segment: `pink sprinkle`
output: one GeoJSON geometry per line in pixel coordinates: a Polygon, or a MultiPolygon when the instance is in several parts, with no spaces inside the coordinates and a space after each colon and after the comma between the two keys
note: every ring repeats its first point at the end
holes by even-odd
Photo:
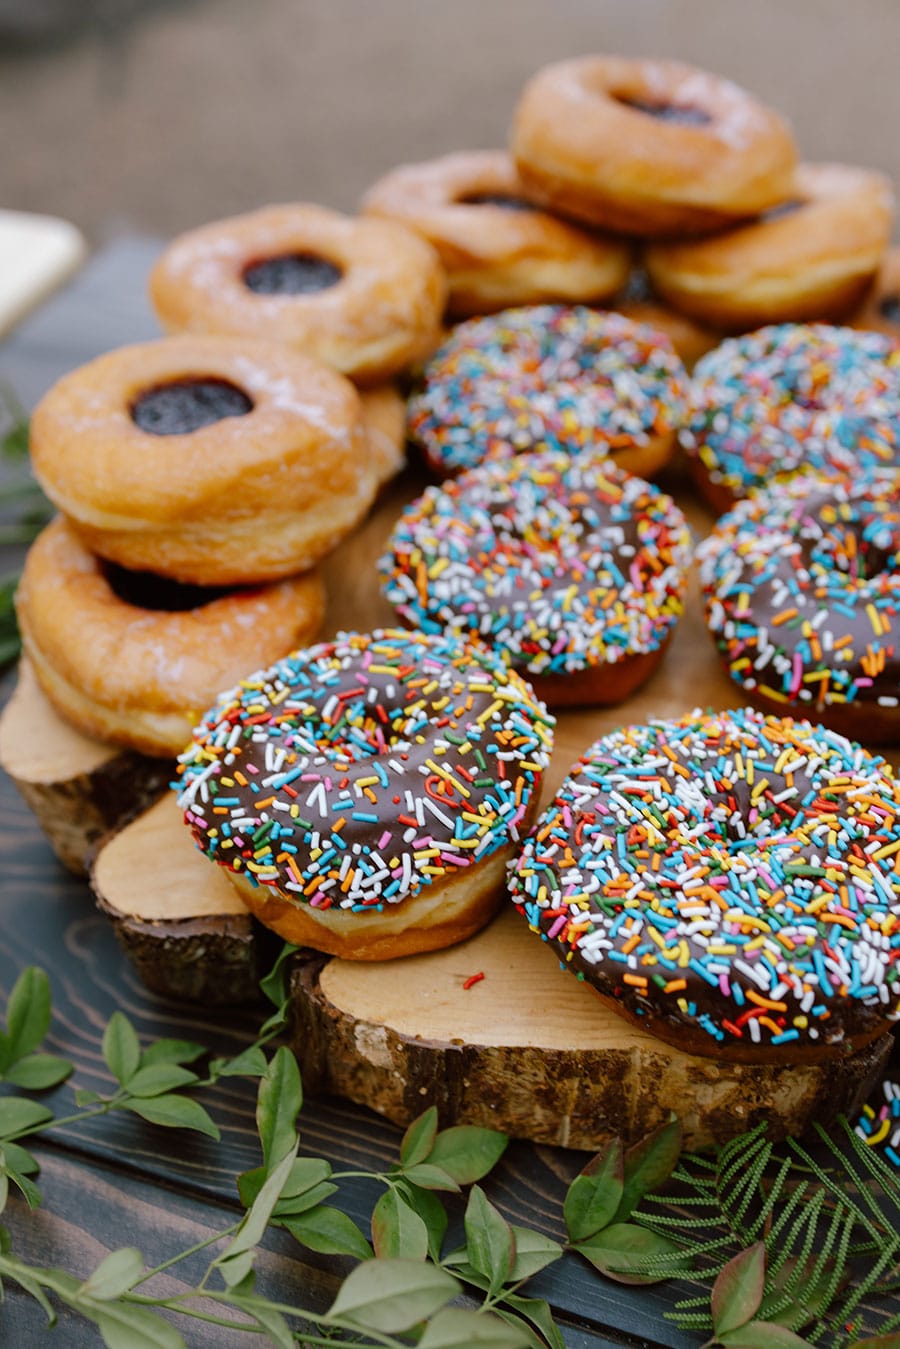
{"type": "Polygon", "coordinates": [[[378,842],[377,846],[379,850],[385,848],[391,839],[391,833],[389,830],[385,830],[378,842]]]}
{"type": "Polygon", "coordinates": [[[549,940],[555,938],[565,925],[568,920],[568,916],[564,914],[557,918],[547,933],[549,940]]]}

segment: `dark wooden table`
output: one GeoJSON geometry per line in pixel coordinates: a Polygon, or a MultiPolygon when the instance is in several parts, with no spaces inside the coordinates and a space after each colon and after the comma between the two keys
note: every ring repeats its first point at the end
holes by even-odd
{"type": "MultiPolygon", "coordinates": [[[[111,1249],[135,1244],[153,1265],[233,1222],[240,1210],[233,1177],[259,1160],[254,1120],[255,1083],[228,1078],[200,1097],[222,1129],[222,1142],[214,1145],[198,1135],[155,1129],[129,1114],[114,1114],[49,1134],[37,1148],[45,1207],[33,1214],[14,1200],[3,1219],[13,1230],[14,1248],[35,1263],[59,1265],[82,1277],[111,1249]]],[[[39,963],[50,975],[55,1007],[50,1049],[76,1062],[75,1078],[45,1098],[59,1116],[73,1109],[73,1084],[107,1093],[113,1086],[101,1055],[102,1028],[117,1007],[130,1016],[143,1040],[165,1035],[201,1041],[215,1054],[231,1054],[253,1039],[262,1011],[211,1013],[172,1004],[153,996],[138,982],[85,885],[62,870],[9,781],[0,774],[0,860],[2,919],[0,930],[0,994],[4,999],[23,966],[39,963]]],[[[58,377],[103,350],[158,334],[143,292],[144,277],[159,246],[151,241],[126,240],[97,255],[72,285],[24,323],[0,350],[0,379],[9,383],[28,406],[58,377]]],[[[570,1256],[530,1283],[528,1291],[549,1299],[571,1349],[603,1349],[614,1344],[689,1348],[701,1340],[676,1331],[662,1316],[680,1294],[698,1290],[664,1285],[635,1290],[604,1281],[576,1257],[570,1256]]],[[[562,1238],[561,1204],[566,1183],[585,1162],[582,1154],[515,1143],[486,1186],[509,1218],[562,1238]]],[[[308,1101],[300,1118],[303,1150],[345,1168],[385,1166],[396,1158],[400,1132],[373,1114],[332,1099],[308,1101]]],[[[328,1305],[349,1263],[309,1255],[285,1233],[272,1232],[258,1263],[259,1287],[268,1294],[320,1310],[328,1305]]],[[[16,1346],[32,1344],[44,1332],[44,1316],[33,1301],[9,1286],[0,1309],[0,1343],[16,1346]]],[[[56,1341],[74,1349],[101,1344],[94,1327],[62,1310],[56,1341]]],[[[341,1203],[365,1227],[378,1189],[359,1181],[341,1191],[341,1203]]],[[[247,1345],[246,1336],[193,1322],[184,1331],[191,1345],[247,1345]]],[[[193,1278],[208,1257],[200,1256],[168,1281],[174,1292],[182,1275],[193,1278]]]]}

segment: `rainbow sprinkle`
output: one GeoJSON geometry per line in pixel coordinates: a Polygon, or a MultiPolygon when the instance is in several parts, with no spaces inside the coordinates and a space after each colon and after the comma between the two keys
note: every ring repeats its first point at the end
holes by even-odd
{"type": "Polygon", "coordinates": [[[752,700],[756,695],[826,717],[828,710],[859,703],[863,727],[866,707],[877,706],[881,715],[900,717],[900,505],[894,485],[878,478],[832,479],[806,474],[757,492],[723,517],[697,550],[709,626],[732,678],[752,700]]]}
{"type": "Polygon", "coordinates": [[[900,791],[886,763],[829,730],[744,710],[629,726],[598,741],[576,766],[529,836],[511,872],[511,897],[531,927],[604,994],[657,1028],[704,1030],[712,1056],[742,1055],[745,1045],[758,1060],[770,1049],[791,1053],[877,1033],[900,1014],[900,791]]]}
{"type": "Polygon", "coordinates": [[[292,904],[364,912],[400,902],[449,873],[468,867],[515,840],[549,759],[554,721],[526,684],[489,651],[444,638],[384,629],[368,635],[348,634],[291,655],[223,694],[195,731],[194,742],[180,758],[180,806],[201,850],[221,865],[277,892],[292,904]]]}
{"type": "Polygon", "coordinates": [[[687,425],[679,437],[688,454],[698,459],[713,482],[741,498],[776,474],[806,468],[831,468],[843,472],[894,464],[900,455],[900,342],[882,334],[826,325],[781,324],[769,326],[742,337],[728,339],[698,362],[694,372],[687,425]]]}
{"type": "Polygon", "coordinates": [[[479,465],[488,455],[509,455],[538,448],[574,454],[605,448],[607,452],[648,444],[652,438],[673,432],[685,416],[688,382],[683,366],[666,339],[650,327],[615,314],[578,307],[545,305],[510,309],[460,324],[424,369],[425,387],[409,401],[408,434],[422,449],[431,467],[443,477],[479,465]]]}
{"type": "Polygon", "coordinates": [[[380,566],[386,595],[406,624],[423,631],[478,635],[514,667],[529,675],[564,674],[617,661],[630,654],[658,649],[680,617],[692,542],[683,515],[668,496],[608,462],[546,453],[487,463],[439,486],[432,486],[406,509],[394,529],[380,566]]]}
{"type": "Polygon", "coordinates": [[[880,1150],[886,1160],[900,1170],[900,1082],[885,1080],[882,1084],[883,1104],[874,1106],[870,1103],[863,1106],[861,1114],[855,1126],[855,1132],[867,1145],[880,1150]]]}

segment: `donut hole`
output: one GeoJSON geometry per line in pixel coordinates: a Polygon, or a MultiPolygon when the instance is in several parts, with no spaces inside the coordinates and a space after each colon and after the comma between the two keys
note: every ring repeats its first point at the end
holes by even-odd
{"type": "Polygon", "coordinates": [[[532,212],[537,209],[533,203],[511,193],[485,191],[466,193],[455,198],[455,203],[460,205],[481,206],[491,206],[514,212],[532,212]]]}
{"type": "Polygon", "coordinates": [[[694,105],[673,103],[665,100],[652,100],[621,93],[612,93],[612,97],[618,103],[634,111],[661,121],[675,125],[699,127],[710,125],[714,120],[712,115],[705,110],[694,105]]]}
{"type": "Polygon", "coordinates": [[[768,223],[795,213],[809,204],[805,198],[791,198],[774,206],[763,212],[756,218],[757,223],[768,223]]]}
{"type": "Polygon", "coordinates": [[[878,313],[889,322],[895,324],[900,325],[900,293],[895,292],[882,297],[878,304],[878,313]]]}
{"type": "Polygon", "coordinates": [[[817,540],[806,543],[809,570],[821,571],[828,575],[839,575],[851,584],[876,581],[880,576],[895,575],[900,569],[900,533],[876,517],[870,517],[854,513],[853,518],[836,520],[822,519],[822,534],[817,540]]]}
{"type": "Polygon", "coordinates": [[[151,435],[162,436],[188,434],[224,419],[248,415],[253,410],[254,403],[244,390],[227,380],[215,377],[193,378],[189,377],[154,386],[141,392],[133,401],[129,410],[132,421],[143,431],[151,435]]]}
{"type": "Polygon", "coordinates": [[[133,571],[106,560],[102,565],[103,574],[113,594],[122,602],[138,609],[172,613],[196,610],[234,592],[234,587],[206,587],[179,582],[150,572],[133,571]]]}
{"type": "Polygon", "coordinates": [[[251,261],[243,268],[242,279],[245,286],[255,293],[265,295],[299,295],[316,293],[331,288],[340,282],[344,274],[342,268],[329,259],[312,252],[293,252],[251,261]]]}

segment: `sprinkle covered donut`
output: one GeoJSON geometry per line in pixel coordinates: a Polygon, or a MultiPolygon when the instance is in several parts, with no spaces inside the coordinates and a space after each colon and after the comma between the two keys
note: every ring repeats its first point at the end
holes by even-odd
{"type": "Polygon", "coordinates": [[[817,475],[801,475],[741,502],[719,521],[698,552],[706,601],[707,621],[729,674],[752,702],[774,711],[814,717],[842,733],[868,740],[894,741],[900,736],[900,503],[895,492],[880,477],[826,480],[817,475]]]}
{"type": "Polygon", "coordinates": [[[523,680],[489,652],[448,638],[385,629],[369,635],[345,635],[288,657],[223,694],[195,732],[194,744],[182,755],[180,806],[201,850],[224,868],[255,915],[289,941],[355,959],[384,959],[454,944],[485,925],[502,895],[506,865],[532,818],[552,742],[553,720],[523,680]]]}
{"type": "Polygon", "coordinates": [[[441,485],[429,487],[399,519],[380,564],[386,596],[409,627],[426,632],[448,631],[480,637],[535,685],[538,694],[551,704],[620,701],[652,672],[681,612],[691,540],[683,515],[667,495],[606,462],[547,453],[487,463],[441,485]]]}
{"type": "Polygon", "coordinates": [[[511,874],[511,895],[530,925],[613,1007],[686,1052],[744,1061],[800,1061],[853,1052],[900,1019],[900,880],[894,866],[900,851],[900,791],[886,763],[831,731],[742,709],[624,728],[598,741],[573,770],[529,837],[511,874]]]}
{"type": "Polygon", "coordinates": [[[872,467],[893,466],[900,450],[900,343],[884,335],[830,325],[772,325],[740,338],[728,339],[701,360],[695,369],[687,424],[680,438],[690,458],[699,486],[719,514],[779,473],[811,468],[853,473],[872,467]]]}
{"type": "Polygon", "coordinates": [[[646,477],[667,462],[686,410],[687,380],[684,368],[667,341],[656,331],[613,313],[596,312],[587,308],[545,305],[514,309],[461,323],[426,366],[424,387],[410,401],[408,424],[411,438],[419,444],[431,469],[445,477],[476,466],[489,456],[505,456],[536,449],[555,449],[571,454],[606,451],[620,466],[646,477]]]}

